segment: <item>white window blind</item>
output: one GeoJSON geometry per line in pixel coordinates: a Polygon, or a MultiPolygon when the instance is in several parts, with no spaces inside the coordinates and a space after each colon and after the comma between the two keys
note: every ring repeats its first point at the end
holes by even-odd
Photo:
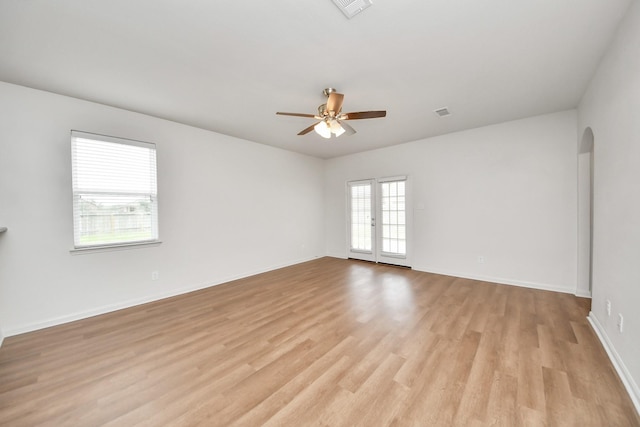
{"type": "Polygon", "coordinates": [[[155,144],[74,131],[71,132],[72,150],[73,205],[74,229],[74,248],[85,248],[122,245],[158,241],[157,181],[155,144]]]}

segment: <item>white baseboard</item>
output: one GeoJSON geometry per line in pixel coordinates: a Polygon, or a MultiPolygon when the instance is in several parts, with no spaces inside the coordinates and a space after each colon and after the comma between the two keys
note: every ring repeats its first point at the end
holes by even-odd
{"type": "Polygon", "coordinates": [[[270,271],[317,259],[319,257],[311,257],[280,265],[277,265],[262,269],[222,279],[212,283],[198,284],[175,289],[167,292],[150,295],[141,298],[124,301],[74,313],[45,320],[17,326],[11,327],[3,331],[6,337],[17,335],[67,323],[123,309],[188,293],[229,282],[245,278],[270,271]]]}
{"type": "Polygon", "coordinates": [[[331,253],[333,254],[328,254],[325,256],[329,257],[341,259],[348,259],[348,256],[344,253],[331,253]]]}
{"type": "MultiPolygon", "coordinates": [[[[492,276],[485,276],[465,273],[461,273],[456,271],[448,271],[427,266],[418,266],[414,265],[411,269],[418,271],[469,279],[487,282],[516,286],[541,290],[553,291],[557,292],[573,294],[579,297],[591,298],[590,292],[587,293],[579,292],[574,288],[557,286],[539,283],[516,280],[508,279],[492,276]]],[[[331,257],[344,259],[348,258],[343,254],[339,254],[335,253],[326,255],[331,257]]]]}
{"type": "Polygon", "coordinates": [[[640,389],[629,372],[626,366],[613,346],[606,333],[605,330],[592,311],[587,318],[603,346],[631,399],[635,407],[636,411],[640,414],[640,389]]]}
{"type": "Polygon", "coordinates": [[[565,293],[575,294],[576,290],[575,288],[564,287],[539,283],[516,280],[490,276],[486,276],[449,271],[442,270],[440,269],[422,266],[413,266],[414,271],[415,270],[431,273],[463,278],[501,284],[543,290],[565,293]]]}

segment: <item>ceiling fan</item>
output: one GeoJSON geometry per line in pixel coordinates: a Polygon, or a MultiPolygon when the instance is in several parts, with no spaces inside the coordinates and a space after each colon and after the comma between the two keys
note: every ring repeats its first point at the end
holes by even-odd
{"type": "Polygon", "coordinates": [[[319,106],[317,114],[278,112],[275,114],[318,119],[320,121],[315,123],[298,133],[298,135],[304,135],[314,130],[320,135],[325,138],[330,138],[334,134],[336,138],[344,133],[351,135],[356,133],[355,129],[344,121],[351,120],[377,118],[386,116],[386,111],[372,111],[341,113],[344,95],[336,92],[335,88],[327,88],[322,92],[328,99],[326,103],[319,106]]]}

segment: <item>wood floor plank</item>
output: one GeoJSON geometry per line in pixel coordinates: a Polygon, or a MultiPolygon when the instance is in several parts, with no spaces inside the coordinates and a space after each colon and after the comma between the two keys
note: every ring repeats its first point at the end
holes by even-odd
{"type": "Polygon", "coordinates": [[[327,257],[171,298],[6,339],[0,351],[0,425],[15,426],[319,426],[574,426],[640,426],[640,419],[587,319],[589,301],[569,295],[413,271],[409,269],[327,257]]]}
{"type": "Polygon", "coordinates": [[[489,401],[487,411],[489,415],[487,420],[489,425],[504,426],[506,427],[518,425],[519,421],[518,415],[517,398],[518,379],[501,371],[495,371],[494,376],[489,394],[489,401]]]}
{"type": "Polygon", "coordinates": [[[354,338],[348,337],[314,362],[306,369],[277,391],[269,396],[248,412],[236,420],[233,425],[237,426],[256,425],[263,425],[277,415],[279,419],[287,419],[287,415],[297,412],[293,417],[302,420],[309,415],[309,411],[312,407],[321,408],[322,397],[327,395],[325,388],[330,390],[351,366],[351,362],[343,355],[346,349],[353,345],[354,338]],[[281,411],[283,405],[287,412],[281,411]],[[286,406],[281,404],[286,401],[286,406]]]}

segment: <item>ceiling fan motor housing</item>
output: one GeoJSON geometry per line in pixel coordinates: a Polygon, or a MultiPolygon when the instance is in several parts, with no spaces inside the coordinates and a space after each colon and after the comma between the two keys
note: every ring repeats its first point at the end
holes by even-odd
{"type": "Polygon", "coordinates": [[[337,92],[335,88],[334,88],[328,87],[330,88],[326,88],[323,90],[323,94],[328,97],[329,97],[331,93],[337,92]]]}

